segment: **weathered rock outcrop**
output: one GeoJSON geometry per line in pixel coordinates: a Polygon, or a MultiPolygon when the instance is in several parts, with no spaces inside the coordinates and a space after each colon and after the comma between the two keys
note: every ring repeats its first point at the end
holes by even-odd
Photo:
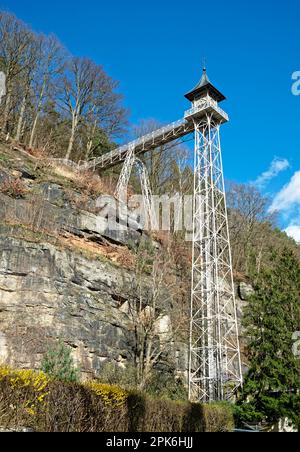
{"type": "Polygon", "coordinates": [[[253,289],[252,285],[248,284],[244,282],[241,282],[238,287],[238,294],[241,300],[244,301],[248,301],[254,293],[254,289],[253,289]]]}
{"type": "MultiPolygon", "coordinates": [[[[37,159],[23,151],[0,144],[0,210],[1,214],[0,225],[0,361],[21,368],[38,368],[47,349],[59,339],[73,348],[73,355],[80,367],[84,376],[94,376],[101,369],[101,365],[105,360],[123,365],[132,359],[132,343],[130,320],[128,316],[128,299],[134,295],[134,250],[143,241],[148,241],[157,246],[143,230],[140,216],[126,209],[124,205],[116,204],[114,197],[107,196],[101,180],[97,175],[82,175],[37,159]],[[94,184],[91,192],[89,182],[94,184]]],[[[158,331],[165,325],[157,325],[158,331]]]]}
{"type": "Polygon", "coordinates": [[[80,365],[84,374],[95,374],[105,359],[121,363],[126,360],[130,359],[129,334],[125,327],[126,320],[122,307],[126,301],[130,292],[133,275],[127,271],[103,260],[89,260],[77,253],[61,249],[46,243],[37,244],[0,235],[0,360],[15,366],[35,368],[39,367],[42,356],[51,342],[60,338],[74,349],[74,356],[80,365]]]}

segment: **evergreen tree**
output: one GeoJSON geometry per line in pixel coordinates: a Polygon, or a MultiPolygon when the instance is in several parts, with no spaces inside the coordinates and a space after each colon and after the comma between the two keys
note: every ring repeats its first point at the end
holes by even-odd
{"type": "Polygon", "coordinates": [[[296,257],[291,251],[285,248],[281,255],[273,254],[274,266],[272,270],[264,269],[258,278],[255,292],[245,312],[245,325],[247,335],[250,339],[249,348],[249,356],[250,368],[245,380],[243,395],[238,404],[238,411],[240,419],[247,422],[256,421],[266,421],[271,424],[277,423],[280,419],[289,418],[299,429],[300,425],[300,361],[293,353],[293,336],[295,332],[300,330],[300,269],[299,262],[296,257]]]}
{"type": "Polygon", "coordinates": [[[41,367],[42,371],[52,378],[55,379],[66,382],[77,382],[79,378],[79,370],[75,366],[73,359],[71,355],[71,350],[67,347],[60,341],[57,345],[49,349],[43,359],[41,367]]]}

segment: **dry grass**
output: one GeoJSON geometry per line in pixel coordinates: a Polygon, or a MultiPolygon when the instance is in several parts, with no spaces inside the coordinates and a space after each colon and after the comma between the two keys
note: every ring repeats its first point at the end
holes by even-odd
{"type": "Polygon", "coordinates": [[[172,242],[172,238],[170,232],[166,231],[153,231],[155,232],[151,232],[151,237],[161,245],[166,248],[170,246],[172,242]]]}
{"type": "Polygon", "coordinates": [[[59,176],[60,177],[73,181],[76,181],[78,176],[78,173],[74,170],[71,168],[67,167],[67,166],[62,164],[58,164],[53,161],[49,161],[49,168],[51,168],[52,169],[54,174],[59,176]]]}
{"type": "Polygon", "coordinates": [[[93,196],[102,194],[103,192],[103,184],[100,177],[95,174],[91,172],[87,171],[88,172],[82,172],[78,174],[76,181],[76,186],[82,191],[88,195],[93,197],[93,196]]]}
{"type": "Polygon", "coordinates": [[[38,159],[43,160],[47,159],[47,153],[42,149],[33,149],[25,147],[24,149],[29,155],[38,159]]]}
{"type": "Polygon", "coordinates": [[[249,278],[245,275],[246,274],[238,271],[234,271],[234,280],[238,283],[243,283],[241,282],[248,283],[249,283],[249,278]]]}
{"type": "Polygon", "coordinates": [[[85,171],[77,174],[76,185],[79,189],[88,195],[92,197],[103,194],[108,194],[107,192],[107,188],[104,183],[102,179],[96,174],[90,171],[85,171]]]}
{"type": "Polygon", "coordinates": [[[48,162],[51,167],[54,174],[58,176],[69,180],[73,182],[75,188],[81,191],[83,195],[94,197],[103,194],[114,196],[115,191],[116,187],[116,183],[109,177],[101,178],[96,172],[90,171],[77,171],[75,168],[73,169],[62,163],[58,163],[54,161],[48,162]]]}
{"type": "Polygon", "coordinates": [[[4,194],[13,198],[18,199],[22,198],[26,195],[27,191],[27,188],[23,181],[19,178],[14,178],[16,179],[8,179],[2,183],[1,182],[0,188],[0,192],[4,194]]]}
{"type": "Polygon", "coordinates": [[[101,256],[122,267],[130,270],[134,269],[136,257],[128,248],[120,246],[107,244],[109,243],[97,244],[82,238],[75,237],[71,235],[67,237],[57,237],[57,241],[62,245],[69,248],[74,250],[74,246],[78,250],[94,255],[96,257],[101,256]]]}
{"type": "Polygon", "coordinates": [[[108,176],[100,177],[96,171],[78,171],[76,164],[74,162],[74,168],[63,163],[63,160],[49,159],[49,155],[42,149],[30,149],[17,143],[10,139],[6,141],[5,137],[0,134],[0,142],[5,143],[4,149],[7,153],[9,157],[15,157],[16,152],[21,156],[28,159],[48,172],[48,178],[51,182],[51,175],[64,179],[73,183],[74,188],[91,197],[95,197],[104,194],[114,196],[117,182],[108,176]]]}

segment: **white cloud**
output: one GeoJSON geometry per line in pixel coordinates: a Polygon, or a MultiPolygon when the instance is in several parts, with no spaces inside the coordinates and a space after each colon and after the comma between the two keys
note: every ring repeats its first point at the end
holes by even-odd
{"type": "Polygon", "coordinates": [[[254,183],[256,185],[261,188],[262,188],[267,185],[270,181],[276,177],[282,172],[290,168],[290,164],[288,160],[275,157],[268,170],[261,174],[254,183]]]}
{"type": "Polygon", "coordinates": [[[300,170],[293,175],[293,176],[289,183],[276,195],[270,208],[270,212],[279,211],[285,211],[290,209],[294,206],[300,205],[300,170]]]}
{"type": "Polygon", "coordinates": [[[292,224],[285,230],[285,231],[289,237],[293,238],[296,242],[300,243],[300,225],[292,224]]]}

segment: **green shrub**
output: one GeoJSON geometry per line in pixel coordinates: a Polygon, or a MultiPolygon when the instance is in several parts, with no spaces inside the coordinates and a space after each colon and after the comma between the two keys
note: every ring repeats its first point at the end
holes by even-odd
{"type": "Polygon", "coordinates": [[[205,432],[232,432],[234,429],[234,418],[233,407],[228,403],[212,403],[214,404],[204,405],[204,412],[205,432]]]}
{"type": "Polygon", "coordinates": [[[184,422],[184,427],[183,431],[186,432],[205,432],[206,428],[204,414],[205,405],[202,405],[198,403],[189,403],[186,408],[184,422]]]}
{"type": "MultiPolygon", "coordinates": [[[[152,372],[152,376],[144,390],[146,393],[152,397],[161,398],[177,401],[186,401],[188,397],[188,392],[186,387],[181,379],[176,377],[174,371],[159,371],[155,369],[152,372]]],[[[112,385],[118,385],[130,389],[137,389],[137,376],[135,367],[131,365],[127,365],[125,369],[113,363],[104,363],[97,376],[100,382],[112,385]]]]}
{"type": "Polygon", "coordinates": [[[118,385],[127,388],[136,388],[136,369],[132,366],[129,365],[125,368],[123,368],[114,363],[107,362],[102,365],[100,370],[97,375],[98,380],[104,383],[111,385],[118,385]]]}
{"type": "Polygon", "coordinates": [[[77,382],[79,379],[79,370],[75,366],[73,359],[71,355],[71,350],[67,347],[60,341],[56,346],[48,350],[42,361],[41,368],[43,372],[53,379],[55,379],[66,382],[77,382]]]}
{"type": "Polygon", "coordinates": [[[188,402],[176,402],[169,400],[150,397],[149,395],[141,393],[137,391],[131,391],[127,399],[128,419],[128,431],[133,432],[199,432],[203,431],[204,426],[203,421],[203,410],[201,404],[191,404],[188,402]]]}
{"type": "Polygon", "coordinates": [[[176,401],[186,401],[188,398],[188,392],[186,387],[181,379],[175,376],[174,372],[166,372],[158,371],[154,370],[152,377],[149,383],[145,389],[148,394],[155,397],[159,397],[168,399],[176,401]]]}
{"type": "Polygon", "coordinates": [[[122,407],[120,408],[113,405],[108,405],[103,398],[87,387],[74,383],[64,383],[56,381],[50,385],[50,391],[45,410],[40,417],[38,425],[38,431],[55,432],[127,432],[126,417],[126,409],[122,407]]]}

